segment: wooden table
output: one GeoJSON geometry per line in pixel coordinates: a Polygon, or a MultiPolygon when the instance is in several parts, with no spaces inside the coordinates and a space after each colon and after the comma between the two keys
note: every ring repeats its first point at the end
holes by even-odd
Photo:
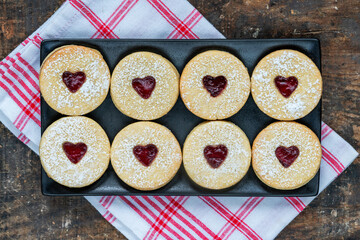
{"type": "MultiPolygon", "coordinates": [[[[324,82],[323,107],[323,119],[360,152],[360,0],[346,0],[291,1],[281,0],[270,1],[250,0],[189,0],[226,38],[286,38],[313,37],[321,39],[322,55],[322,66],[324,82]]],[[[0,123],[0,239],[61,239],[65,238],[124,239],[122,235],[114,228],[82,197],[43,197],[40,191],[40,162],[38,156],[26,147],[0,123]]],[[[360,237],[360,186],[359,182],[360,162],[359,157],[353,164],[306,208],[277,238],[281,239],[336,238],[355,239],[360,237]]],[[[19,44],[53,14],[64,0],[2,0],[0,4],[0,59],[4,58],[19,44]]]]}

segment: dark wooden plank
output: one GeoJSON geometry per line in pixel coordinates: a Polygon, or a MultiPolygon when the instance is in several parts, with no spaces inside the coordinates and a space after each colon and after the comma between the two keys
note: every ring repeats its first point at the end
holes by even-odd
{"type": "MultiPolygon", "coordinates": [[[[4,126],[0,123],[0,239],[76,239],[126,239],[113,227],[82,197],[59,198],[43,197],[40,191],[40,160],[34,153],[7,130],[4,126]]],[[[0,5],[0,58],[2,59],[52,15],[55,10],[60,6],[63,1],[55,0],[40,1],[12,0],[1,0],[0,5]]]]}
{"type": "MultiPolygon", "coordinates": [[[[322,50],[322,69],[324,81],[323,110],[323,120],[335,130],[359,151],[360,147],[360,71],[360,2],[356,0],[340,1],[327,1],[323,0],[313,1],[298,1],[294,0],[268,1],[253,0],[231,1],[202,0],[200,1],[189,1],[219,30],[228,38],[277,38],[314,37],[320,39],[322,50]]],[[[360,168],[360,162],[359,157],[345,172],[311,203],[309,207],[304,211],[279,234],[278,239],[312,239],[329,238],[359,239],[360,234],[360,204],[358,200],[360,195],[358,180],[360,168]]]]}
{"type": "MultiPolygon", "coordinates": [[[[324,81],[323,119],[360,152],[360,71],[360,4],[359,0],[338,1],[334,0],[302,1],[293,0],[289,1],[231,0],[222,1],[216,0],[189,0],[226,38],[272,38],[317,37],[322,41],[322,65],[324,81]]],[[[111,239],[124,237],[102,218],[98,212],[82,197],[51,198],[42,196],[40,192],[40,164],[38,156],[26,147],[0,123],[0,239],[47,239],[76,238],[111,239]]],[[[360,160],[358,159],[288,226],[279,234],[278,239],[310,239],[329,238],[357,239],[360,234],[360,187],[358,183],[360,168],[360,160]]],[[[4,58],[22,41],[42,24],[61,4],[63,0],[31,0],[0,0],[0,59],[4,58]]]]}

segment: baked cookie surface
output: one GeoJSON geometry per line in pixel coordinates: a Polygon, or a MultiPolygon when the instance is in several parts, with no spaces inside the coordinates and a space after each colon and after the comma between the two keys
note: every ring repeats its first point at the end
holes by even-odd
{"type": "Polygon", "coordinates": [[[39,78],[40,91],[44,99],[50,107],[59,112],[66,115],[82,115],[92,111],[100,105],[106,98],[110,84],[110,71],[100,52],[94,49],[86,47],[73,45],[68,45],[56,49],[48,55],[41,66],[39,78]]]}
{"type": "Polygon", "coordinates": [[[179,93],[179,73],[170,61],[157,54],[149,52],[135,52],[122,59],[115,68],[111,80],[111,97],[116,107],[124,114],[130,117],[140,120],[151,120],[159,118],[168,113],[177,101],[179,93]]]}
{"type": "Polygon", "coordinates": [[[252,149],[252,166],[259,179],[267,185],[274,188],[282,190],[289,190],[298,188],[306,184],[315,176],[319,169],[321,160],[322,153],[320,141],[314,133],[307,127],[301,124],[294,122],[274,122],[260,132],[254,141],[252,149]]]}
{"type": "Polygon", "coordinates": [[[250,78],[247,70],[243,63],[232,54],[222,51],[212,50],[201,53],[197,55],[187,63],[180,77],[180,91],[181,97],[186,107],[195,115],[204,119],[212,120],[228,118],[238,112],[244,105],[250,93],[250,78]]]}
{"type": "Polygon", "coordinates": [[[55,181],[65,186],[76,188],[87,186],[91,184],[100,178],[108,167],[110,156],[110,142],[105,132],[100,125],[90,118],[78,116],[72,117],[65,117],[58,120],[51,124],[44,132],[40,142],[40,157],[41,163],[47,175],[55,181]]]}
{"type": "Polygon", "coordinates": [[[266,56],[258,63],[253,72],[251,79],[251,91],[255,102],[262,112],[273,118],[280,120],[293,120],[301,118],[310,113],[317,105],[321,97],[322,91],[322,79],[320,71],[310,58],[298,51],[288,50],[279,50],[271,53],[266,56]]]}
{"type": "Polygon", "coordinates": [[[152,122],[136,122],[125,127],[116,135],[111,148],[111,163],[116,173],[120,179],[130,186],[136,189],[145,191],[157,189],[167,184],[175,175],[180,167],[182,160],[182,155],[180,146],[177,140],[170,130],[159,124],[152,122]]]}
{"type": "Polygon", "coordinates": [[[183,160],[185,169],[189,177],[196,183],[204,188],[213,189],[222,189],[230,187],[239,182],[245,175],[249,169],[251,158],[251,148],[248,138],[242,130],[234,124],[226,121],[212,121],[201,123],[192,130],[185,141],[183,149],[183,160]]]}

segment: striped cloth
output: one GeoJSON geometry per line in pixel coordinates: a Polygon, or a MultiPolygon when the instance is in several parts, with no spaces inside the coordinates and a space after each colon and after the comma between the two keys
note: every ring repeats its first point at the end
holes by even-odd
{"type": "MultiPolygon", "coordinates": [[[[170,38],[175,39],[224,38],[193,6],[184,0],[111,0],[97,1],[85,0],[81,1],[70,0],[65,2],[51,18],[23,42],[0,63],[0,121],[23,142],[37,153],[40,139],[40,96],[38,83],[39,71],[39,51],[42,39],[71,37],[76,38],[170,38]]],[[[313,197],[281,197],[275,198],[253,197],[192,197],[180,196],[172,197],[98,196],[100,197],[85,197],[109,222],[129,239],[272,239],[315,198],[313,197]]],[[[339,175],[357,156],[356,151],[330,128],[326,124],[322,124],[322,143],[323,155],[321,169],[320,189],[321,191],[339,175]]]]}

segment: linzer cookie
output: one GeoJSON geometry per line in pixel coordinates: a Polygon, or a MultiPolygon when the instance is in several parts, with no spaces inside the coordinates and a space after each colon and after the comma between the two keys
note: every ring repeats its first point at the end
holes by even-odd
{"type": "Polygon", "coordinates": [[[167,184],[175,175],[180,167],[182,160],[181,148],[177,140],[170,130],[159,124],[151,122],[137,122],[127,126],[116,135],[111,148],[111,163],[116,173],[120,179],[133,188],[144,191],[157,189],[167,184]]]}
{"type": "Polygon", "coordinates": [[[266,56],[258,63],[253,72],[251,80],[251,90],[254,100],[257,105],[264,113],[273,118],[280,120],[293,120],[301,118],[310,113],[317,105],[321,97],[322,91],[322,78],[319,70],[309,57],[297,51],[291,50],[278,50],[266,56]]]}
{"type": "Polygon", "coordinates": [[[213,50],[204,52],[196,56],[188,62],[182,73],[180,80],[180,93],[183,101],[188,109],[195,115],[204,119],[212,120],[228,118],[238,112],[243,106],[248,98],[250,91],[250,78],[247,70],[243,63],[238,58],[227,52],[213,50]]]}
{"type": "Polygon", "coordinates": [[[252,149],[252,166],[259,179],[267,185],[274,188],[284,190],[289,190],[298,188],[309,182],[315,175],[319,169],[322,154],[321,145],[316,135],[307,127],[301,124],[294,122],[274,122],[260,132],[254,141],[252,149]]]}
{"type": "Polygon", "coordinates": [[[58,120],[51,124],[44,132],[40,144],[40,155],[41,163],[47,175],[55,181],[66,186],[76,188],[83,187],[91,184],[100,178],[108,167],[110,155],[110,143],[106,134],[99,124],[89,118],[80,116],[65,117],[58,120]]]}
{"type": "Polygon", "coordinates": [[[41,67],[40,72],[39,81],[41,93],[44,99],[50,107],[59,112],[66,115],[83,115],[97,108],[105,99],[109,89],[110,83],[110,72],[108,67],[101,54],[97,50],[86,47],[73,45],[68,45],[56,49],[46,57],[41,67]]]}
{"type": "Polygon", "coordinates": [[[251,158],[251,150],[249,140],[243,131],[233,123],[222,121],[211,121],[202,123],[193,129],[185,140],[183,151],[183,158],[185,170],[190,178],[196,183],[204,188],[213,189],[222,189],[230,187],[239,182],[245,175],[249,169],[251,158]]]}
{"type": "Polygon", "coordinates": [[[136,52],[127,56],[119,62],[114,71],[111,80],[111,96],[115,105],[121,112],[130,117],[140,120],[151,120],[159,118],[169,112],[176,102],[179,94],[179,74],[173,64],[163,57],[157,54],[149,52],[136,52]]]}

